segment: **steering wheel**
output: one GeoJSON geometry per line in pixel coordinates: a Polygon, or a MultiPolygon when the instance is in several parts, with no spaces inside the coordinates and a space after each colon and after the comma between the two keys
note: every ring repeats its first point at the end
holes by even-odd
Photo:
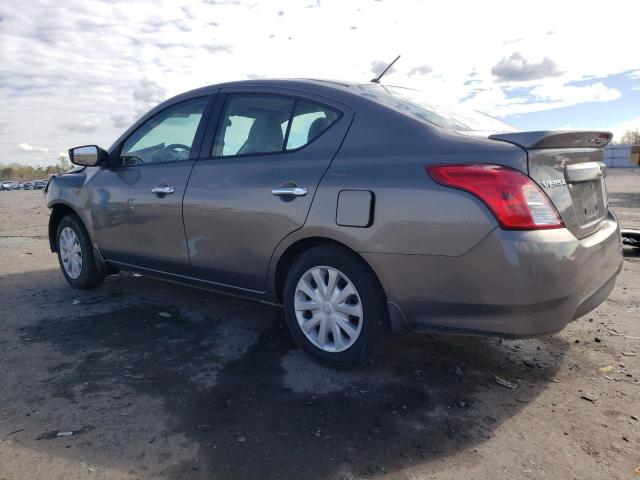
{"type": "Polygon", "coordinates": [[[132,166],[144,164],[144,161],[139,157],[135,155],[127,154],[125,154],[120,156],[120,165],[127,166],[132,166]]]}
{"type": "Polygon", "coordinates": [[[183,150],[187,152],[187,158],[190,152],[191,147],[183,144],[176,143],[170,144],[164,147],[165,157],[166,161],[183,160],[179,155],[179,150],[183,150]]]}

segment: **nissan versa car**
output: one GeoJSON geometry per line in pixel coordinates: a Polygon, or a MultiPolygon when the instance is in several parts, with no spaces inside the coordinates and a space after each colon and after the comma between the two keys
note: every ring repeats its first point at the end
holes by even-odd
{"type": "Polygon", "coordinates": [[[401,334],[416,330],[528,337],[555,332],[600,304],[612,290],[622,263],[620,231],[608,204],[601,148],[612,139],[607,132],[514,132],[499,121],[477,113],[451,110],[427,103],[417,91],[390,86],[306,80],[255,80],[210,86],[182,94],[159,105],[131,126],[107,151],[93,145],[70,149],[70,160],[83,168],[51,179],[44,192],[50,209],[49,238],[67,280],[74,288],[96,288],[108,274],[125,269],[174,281],[283,305],[287,323],[298,344],[324,364],[347,369],[365,361],[386,331],[401,334]]]}

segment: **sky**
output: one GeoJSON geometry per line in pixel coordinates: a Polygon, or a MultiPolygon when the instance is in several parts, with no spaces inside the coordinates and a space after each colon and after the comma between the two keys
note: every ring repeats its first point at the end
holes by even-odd
{"type": "Polygon", "coordinates": [[[619,136],[628,128],[640,128],[640,2],[636,0],[582,1],[512,1],[314,0],[244,1],[240,0],[146,1],[33,0],[0,3],[0,163],[50,164],[73,145],[96,144],[106,148],[138,117],[164,99],[197,87],[226,81],[266,77],[287,78],[319,78],[367,82],[399,54],[403,56],[385,77],[386,83],[420,89],[440,104],[460,103],[499,118],[523,130],[556,129],[604,129],[619,136]]]}

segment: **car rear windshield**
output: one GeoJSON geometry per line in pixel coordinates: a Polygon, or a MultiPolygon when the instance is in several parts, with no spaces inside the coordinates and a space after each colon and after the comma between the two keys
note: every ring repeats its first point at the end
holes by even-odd
{"type": "Polygon", "coordinates": [[[379,103],[415,117],[421,120],[437,126],[443,128],[469,134],[478,133],[484,134],[515,131],[514,127],[486,114],[459,106],[442,106],[428,100],[426,95],[419,91],[407,88],[383,85],[367,84],[356,86],[360,94],[379,103]]]}

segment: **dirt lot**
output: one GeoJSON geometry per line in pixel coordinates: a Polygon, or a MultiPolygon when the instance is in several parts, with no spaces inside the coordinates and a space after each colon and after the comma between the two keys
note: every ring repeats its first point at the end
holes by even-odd
{"type": "MultiPolygon", "coordinates": [[[[419,335],[391,340],[375,362],[354,372],[340,373],[320,368],[295,347],[285,327],[279,309],[125,274],[110,277],[101,288],[88,292],[73,291],[64,281],[46,238],[47,211],[40,192],[0,192],[0,479],[150,479],[314,479],[371,477],[401,479],[482,479],[513,478],[640,479],[640,254],[626,249],[623,271],[608,302],[553,337],[515,341],[494,339],[419,335]],[[519,385],[514,391],[496,384],[495,375],[519,385]]],[[[609,186],[611,201],[625,226],[640,226],[640,171],[610,171],[609,186]]]]}

